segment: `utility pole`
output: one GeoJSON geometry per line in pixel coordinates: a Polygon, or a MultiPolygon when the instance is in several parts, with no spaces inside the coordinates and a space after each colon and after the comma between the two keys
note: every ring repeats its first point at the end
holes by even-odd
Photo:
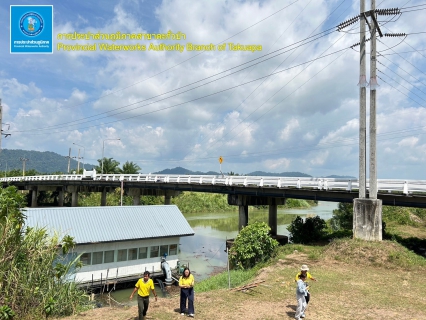
{"type": "MultiPolygon", "coordinates": [[[[377,178],[376,139],[376,89],[378,85],[376,75],[376,32],[383,36],[376,18],[375,0],[371,0],[371,9],[365,12],[365,0],[361,0],[360,5],[360,20],[361,24],[360,29],[360,78],[359,82],[360,90],[360,131],[359,135],[360,139],[359,171],[359,198],[354,199],[353,230],[353,236],[360,239],[378,241],[382,241],[382,200],[377,199],[377,178]],[[369,163],[369,190],[368,199],[366,196],[366,131],[366,109],[365,52],[365,23],[367,23],[370,30],[370,37],[371,41],[370,52],[370,100],[369,163]],[[370,24],[366,16],[370,16],[370,24]]],[[[385,9],[384,14],[388,13],[385,9]]]]}
{"type": "Polygon", "coordinates": [[[77,170],[77,174],[79,174],[79,170],[80,158],[80,149],[78,149],[78,158],[77,156],[78,161],[77,170]]]}
{"type": "Polygon", "coordinates": [[[23,159],[21,156],[20,161],[24,162],[23,163],[23,176],[25,176],[25,173],[26,161],[30,160],[24,157],[23,159]]]}
{"type": "Polygon", "coordinates": [[[69,155],[65,157],[68,158],[68,167],[67,172],[69,175],[70,171],[70,162],[71,158],[75,158],[76,157],[71,157],[71,148],[69,148],[69,155]]]}
{"type": "Polygon", "coordinates": [[[366,18],[364,13],[365,11],[365,0],[361,0],[360,3],[360,68],[359,84],[360,90],[360,107],[359,130],[359,199],[366,199],[366,87],[368,84],[366,80],[366,18]]]}
{"type": "Polygon", "coordinates": [[[70,167],[71,153],[71,148],[69,148],[68,163],[68,167],[67,172],[69,175],[70,171],[70,167]]]}
{"type": "Polygon", "coordinates": [[[376,89],[378,85],[377,81],[376,70],[376,34],[378,30],[381,33],[379,26],[377,22],[375,10],[375,0],[371,0],[371,35],[371,42],[370,65],[370,152],[369,175],[369,199],[377,199],[377,170],[376,147],[376,127],[377,129],[376,120],[376,89]]]}

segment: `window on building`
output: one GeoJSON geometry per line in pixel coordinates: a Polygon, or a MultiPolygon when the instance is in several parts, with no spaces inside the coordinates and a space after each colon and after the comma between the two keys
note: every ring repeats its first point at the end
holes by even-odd
{"type": "Polygon", "coordinates": [[[91,265],[91,253],[84,253],[80,256],[80,260],[83,264],[84,265],[91,265]]]}
{"type": "Polygon", "coordinates": [[[139,248],[139,255],[138,259],[146,259],[148,256],[148,248],[146,247],[143,247],[139,248]]]}
{"type": "Polygon", "coordinates": [[[159,246],[151,246],[150,251],[150,258],[159,257],[159,246]]]}
{"type": "Polygon", "coordinates": [[[176,255],[178,254],[177,249],[177,244],[171,244],[169,247],[169,255],[176,255]]]}
{"type": "Polygon", "coordinates": [[[100,252],[94,252],[92,255],[92,264],[94,265],[98,264],[102,264],[103,262],[103,253],[102,251],[100,252]]]}
{"type": "Polygon", "coordinates": [[[105,251],[104,254],[104,263],[109,263],[114,262],[114,250],[109,250],[111,251],[105,251]]]}
{"type": "Polygon", "coordinates": [[[120,249],[122,250],[118,250],[117,255],[117,260],[118,262],[123,261],[127,261],[127,249],[120,249]]]}
{"type": "Polygon", "coordinates": [[[138,258],[138,250],[137,248],[133,248],[128,250],[128,260],[137,260],[138,258]]]}
{"type": "Polygon", "coordinates": [[[160,255],[161,257],[165,255],[165,254],[169,255],[168,249],[168,245],[161,245],[160,248],[160,255]]]}

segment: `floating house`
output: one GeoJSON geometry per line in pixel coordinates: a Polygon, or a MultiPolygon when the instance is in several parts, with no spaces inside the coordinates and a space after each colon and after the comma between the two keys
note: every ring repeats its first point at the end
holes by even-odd
{"type": "Polygon", "coordinates": [[[75,275],[75,280],[82,284],[91,285],[108,281],[115,282],[131,281],[139,277],[146,270],[152,273],[162,272],[161,257],[167,256],[167,261],[171,269],[178,265],[179,237],[192,236],[194,232],[176,205],[154,205],[152,206],[76,207],[66,207],[26,208],[24,213],[27,217],[26,226],[46,228],[50,233],[57,232],[61,235],[71,235],[74,239],[76,246],[67,258],[71,259],[79,255],[83,266],[75,275]]]}

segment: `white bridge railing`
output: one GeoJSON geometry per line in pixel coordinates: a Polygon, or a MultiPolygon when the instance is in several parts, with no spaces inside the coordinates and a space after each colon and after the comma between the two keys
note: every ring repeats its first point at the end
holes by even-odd
{"type": "MultiPolygon", "coordinates": [[[[45,175],[33,176],[0,178],[0,182],[49,181],[75,181],[82,180],[105,181],[124,181],[139,182],[183,184],[206,185],[241,186],[264,188],[290,188],[343,191],[351,191],[358,188],[358,179],[347,179],[298,177],[244,176],[200,175],[171,175],[149,174],[97,174],[93,171],[87,171],[81,174],[45,175]]],[[[378,179],[378,188],[379,192],[392,192],[401,193],[406,195],[414,193],[426,193],[426,180],[418,180],[378,179]]]]}

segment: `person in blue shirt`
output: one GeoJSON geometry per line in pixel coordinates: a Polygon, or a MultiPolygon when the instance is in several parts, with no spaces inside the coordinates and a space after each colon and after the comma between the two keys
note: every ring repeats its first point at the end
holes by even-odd
{"type": "Polygon", "coordinates": [[[304,312],[307,306],[305,297],[307,294],[307,289],[305,283],[306,277],[307,276],[303,273],[299,275],[299,278],[297,282],[296,295],[297,303],[297,307],[295,317],[296,320],[300,320],[300,319],[305,317],[304,312]]]}

